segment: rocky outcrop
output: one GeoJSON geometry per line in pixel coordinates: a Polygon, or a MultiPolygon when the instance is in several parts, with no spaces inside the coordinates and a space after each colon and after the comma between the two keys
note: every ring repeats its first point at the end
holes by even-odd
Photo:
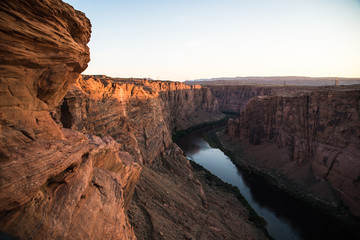
{"type": "Polygon", "coordinates": [[[172,142],[172,133],[176,130],[181,130],[202,123],[220,119],[223,115],[219,113],[218,103],[211,93],[209,89],[198,86],[190,86],[176,82],[153,81],[141,79],[116,79],[103,76],[84,76],[79,78],[64,98],[62,104],[53,115],[55,119],[65,127],[88,133],[104,136],[108,134],[121,144],[123,150],[130,152],[139,163],[151,164],[172,142]]]}
{"type": "Polygon", "coordinates": [[[90,23],[83,13],[74,10],[71,6],[58,1],[50,0],[29,2],[24,0],[12,1],[5,1],[0,2],[0,36],[1,40],[0,45],[0,83],[1,101],[0,101],[2,129],[1,145],[18,144],[19,140],[24,143],[38,138],[59,139],[63,137],[61,131],[53,123],[48,113],[63,98],[69,87],[86,67],[90,59],[87,44],[90,38],[90,23]]]}
{"type": "Polygon", "coordinates": [[[83,13],[76,11],[69,5],[57,0],[28,1],[16,0],[0,2],[0,159],[0,231],[24,239],[107,239],[111,237],[121,239],[136,239],[135,235],[127,219],[126,209],[130,202],[141,168],[128,153],[119,150],[120,146],[110,137],[100,137],[88,135],[69,129],[63,129],[50,117],[50,112],[62,99],[69,87],[86,67],[89,60],[89,50],[87,46],[90,36],[90,23],[83,13]]]}
{"type": "Polygon", "coordinates": [[[274,142],[279,148],[268,148],[269,152],[265,153],[263,159],[272,158],[262,162],[263,166],[274,167],[276,162],[282,162],[281,166],[276,169],[293,179],[297,177],[297,172],[308,164],[310,173],[328,183],[340,194],[343,201],[355,215],[360,215],[360,188],[358,183],[360,174],[360,107],[359,103],[360,97],[359,86],[348,88],[344,87],[332,88],[320,88],[315,91],[299,91],[293,95],[262,96],[251,99],[240,117],[227,123],[227,136],[237,143],[247,139],[252,145],[267,145],[274,142]],[[275,153],[286,150],[285,155],[275,153]]]}
{"type": "Polygon", "coordinates": [[[50,238],[67,239],[102,239],[110,236],[122,239],[134,239],[135,235],[127,220],[125,209],[129,204],[137,180],[141,172],[141,167],[132,162],[132,157],[127,153],[119,152],[117,143],[109,137],[100,138],[96,136],[87,136],[71,130],[63,129],[65,140],[37,140],[12,150],[7,162],[1,164],[1,231],[23,239],[46,239],[50,238]]]}

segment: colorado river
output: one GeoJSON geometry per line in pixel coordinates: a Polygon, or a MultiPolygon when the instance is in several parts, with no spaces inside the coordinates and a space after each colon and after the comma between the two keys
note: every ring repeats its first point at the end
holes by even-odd
{"type": "Polygon", "coordinates": [[[217,148],[213,148],[203,139],[203,135],[210,129],[207,128],[194,131],[178,139],[177,143],[183,150],[188,159],[192,160],[204,167],[224,181],[238,187],[241,193],[257,213],[267,221],[267,230],[272,237],[277,240],[321,239],[354,239],[352,235],[346,229],[342,229],[337,225],[329,221],[323,216],[315,210],[281,192],[266,182],[261,178],[252,174],[239,170],[223,152],[217,148]]]}

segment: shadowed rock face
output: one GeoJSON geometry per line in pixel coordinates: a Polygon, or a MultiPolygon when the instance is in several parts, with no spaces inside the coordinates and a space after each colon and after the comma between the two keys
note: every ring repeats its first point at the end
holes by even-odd
{"type": "MultiPolygon", "coordinates": [[[[331,186],[339,192],[343,201],[355,215],[360,215],[360,187],[358,183],[360,174],[360,91],[358,85],[350,88],[343,87],[318,89],[317,91],[299,92],[295,95],[256,97],[249,101],[240,117],[229,122],[227,128],[227,135],[234,141],[248,140],[251,144],[261,144],[276,143],[279,149],[287,149],[287,160],[279,170],[292,178],[295,171],[289,170],[290,166],[294,169],[309,164],[314,175],[331,184],[331,186]]],[[[267,156],[273,156],[272,162],[283,161],[284,157],[278,158],[274,152],[267,152],[267,156]]]]}
{"type": "Polygon", "coordinates": [[[257,96],[261,96],[272,95],[277,91],[283,88],[280,87],[252,86],[220,86],[208,85],[214,95],[218,99],[220,110],[226,112],[239,113],[243,111],[247,103],[253,98],[257,96]]]}
{"type": "MultiPolygon", "coordinates": [[[[83,13],[76,11],[69,5],[57,0],[28,1],[14,0],[5,0],[0,2],[0,175],[0,231],[24,239],[108,239],[112,237],[119,239],[134,239],[135,235],[127,220],[126,209],[129,203],[142,167],[134,163],[131,155],[119,150],[120,146],[110,137],[100,137],[88,135],[69,129],[63,129],[50,117],[50,112],[61,100],[70,86],[87,66],[89,59],[89,50],[87,46],[90,36],[90,23],[83,13]]],[[[64,122],[71,126],[71,116],[66,116],[64,122]]],[[[64,107],[63,112],[68,114],[68,110],[64,107]]]]}

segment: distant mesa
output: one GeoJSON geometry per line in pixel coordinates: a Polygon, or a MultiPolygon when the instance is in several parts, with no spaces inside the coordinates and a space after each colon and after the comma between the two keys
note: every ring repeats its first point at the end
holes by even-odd
{"type": "Polygon", "coordinates": [[[350,78],[328,77],[313,77],[291,76],[272,76],[270,77],[225,77],[205,79],[198,79],[185,81],[185,83],[190,84],[198,84],[202,85],[207,84],[216,84],[214,85],[223,84],[232,85],[247,84],[251,85],[255,84],[274,85],[288,86],[286,85],[301,86],[318,86],[351,85],[360,84],[360,78],[350,78]]]}

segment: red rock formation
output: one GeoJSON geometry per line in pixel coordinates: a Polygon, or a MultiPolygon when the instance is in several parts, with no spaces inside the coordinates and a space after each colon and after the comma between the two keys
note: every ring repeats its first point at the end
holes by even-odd
{"type": "MultiPolygon", "coordinates": [[[[171,142],[172,130],[180,130],[190,126],[219,118],[217,101],[206,88],[192,87],[179,83],[140,80],[124,81],[102,77],[81,77],[50,118],[50,112],[56,107],[77,77],[86,67],[89,60],[89,50],[86,45],[90,36],[90,23],[83,13],[76,11],[69,5],[57,0],[37,0],[29,2],[24,0],[5,0],[0,3],[0,167],[0,232],[24,239],[136,239],[135,234],[129,223],[126,212],[142,169],[133,159],[141,160],[155,168],[144,167],[146,171],[140,188],[159,186],[150,196],[149,206],[157,206],[151,216],[154,220],[153,229],[159,230],[162,219],[157,213],[163,212],[166,207],[157,196],[165,187],[172,187],[170,196],[167,200],[185,201],[180,193],[189,193],[183,219],[192,212],[201,209],[204,213],[194,220],[198,221],[199,236],[223,236],[233,240],[232,232],[244,236],[265,238],[264,234],[248,222],[248,211],[240,204],[235,207],[230,206],[240,202],[231,193],[227,193],[232,202],[222,205],[231,210],[231,218],[238,223],[227,227],[217,201],[222,201],[222,194],[213,190],[207,190],[216,197],[209,196],[211,203],[207,204],[201,183],[194,176],[191,167],[179,148],[171,142]],[[155,176],[163,176],[164,184],[155,176]],[[218,228],[226,228],[225,233],[218,228]],[[52,119],[57,119],[59,124],[52,119]]],[[[179,231],[172,231],[179,209],[172,212],[162,226],[167,229],[157,231],[153,236],[178,236],[179,231]]],[[[137,194],[140,200],[134,205],[140,207],[147,194],[137,194]]],[[[185,229],[184,237],[190,237],[190,229],[185,229]]],[[[131,219],[135,223],[141,223],[136,219],[131,219]]]]}
{"type": "Polygon", "coordinates": [[[21,142],[27,142],[38,137],[43,138],[62,138],[62,134],[54,125],[49,116],[48,111],[59,103],[70,86],[87,66],[89,60],[89,50],[86,44],[90,38],[90,23],[83,13],[74,10],[71,6],[58,1],[32,1],[30,5],[29,1],[11,1],[5,0],[0,3],[0,60],[1,81],[0,90],[2,99],[0,103],[3,132],[1,142],[3,146],[11,144],[13,140],[16,145],[21,138],[21,142]],[[10,126],[22,126],[18,129],[10,126]]]}
{"type": "Polygon", "coordinates": [[[76,11],[69,5],[57,0],[28,1],[22,0],[5,0],[0,2],[0,159],[0,231],[24,239],[107,239],[111,237],[122,239],[134,239],[135,235],[127,220],[126,208],[129,204],[135,185],[141,171],[140,166],[134,163],[130,154],[118,150],[120,146],[110,137],[101,138],[62,128],[53,121],[49,113],[62,99],[69,87],[86,67],[89,60],[89,50],[87,46],[90,36],[90,23],[83,13],[76,11]]]}
{"type": "Polygon", "coordinates": [[[227,135],[235,141],[247,139],[251,144],[276,143],[278,147],[287,149],[289,155],[280,158],[275,157],[275,152],[267,152],[268,156],[273,156],[272,162],[281,161],[287,156],[287,159],[279,170],[293,178],[292,174],[295,174],[295,168],[300,169],[302,165],[310,164],[313,173],[327,182],[340,193],[343,200],[354,214],[360,216],[360,188],[359,184],[360,172],[360,104],[360,92],[359,87],[325,88],[308,92],[300,92],[296,95],[261,97],[256,97],[249,101],[244,111],[239,118],[228,122],[227,135]],[[293,170],[289,172],[290,164],[293,170]]]}
{"type": "Polygon", "coordinates": [[[101,135],[109,135],[122,145],[123,149],[130,152],[140,162],[151,163],[172,143],[171,135],[174,130],[181,130],[202,123],[220,119],[223,115],[219,113],[217,101],[213,96],[208,88],[202,88],[198,86],[190,86],[177,82],[150,81],[141,79],[136,80],[126,79],[115,79],[103,76],[84,76],[78,80],[65,97],[61,106],[57,110],[54,117],[66,127],[89,133],[101,135]]]}
{"type": "Polygon", "coordinates": [[[53,117],[65,127],[89,133],[100,135],[110,135],[120,144],[122,149],[130,152],[139,162],[143,163],[143,172],[137,185],[135,195],[129,209],[130,217],[138,239],[176,239],[180,238],[229,239],[247,238],[266,239],[265,235],[250,222],[248,211],[243,205],[233,194],[220,189],[213,189],[205,182],[206,176],[199,180],[195,175],[189,162],[184,156],[180,148],[172,142],[171,135],[173,131],[182,129],[206,122],[217,120],[223,116],[219,113],[217,101],[208,89],[175,82],[150,81],[141,79],[116,79],[103,76],[84,76],[78,80],[65,97],[61,106],[53,113],[53,117]],[[224,195],[227,200],[224,204],[224,195]]]}

